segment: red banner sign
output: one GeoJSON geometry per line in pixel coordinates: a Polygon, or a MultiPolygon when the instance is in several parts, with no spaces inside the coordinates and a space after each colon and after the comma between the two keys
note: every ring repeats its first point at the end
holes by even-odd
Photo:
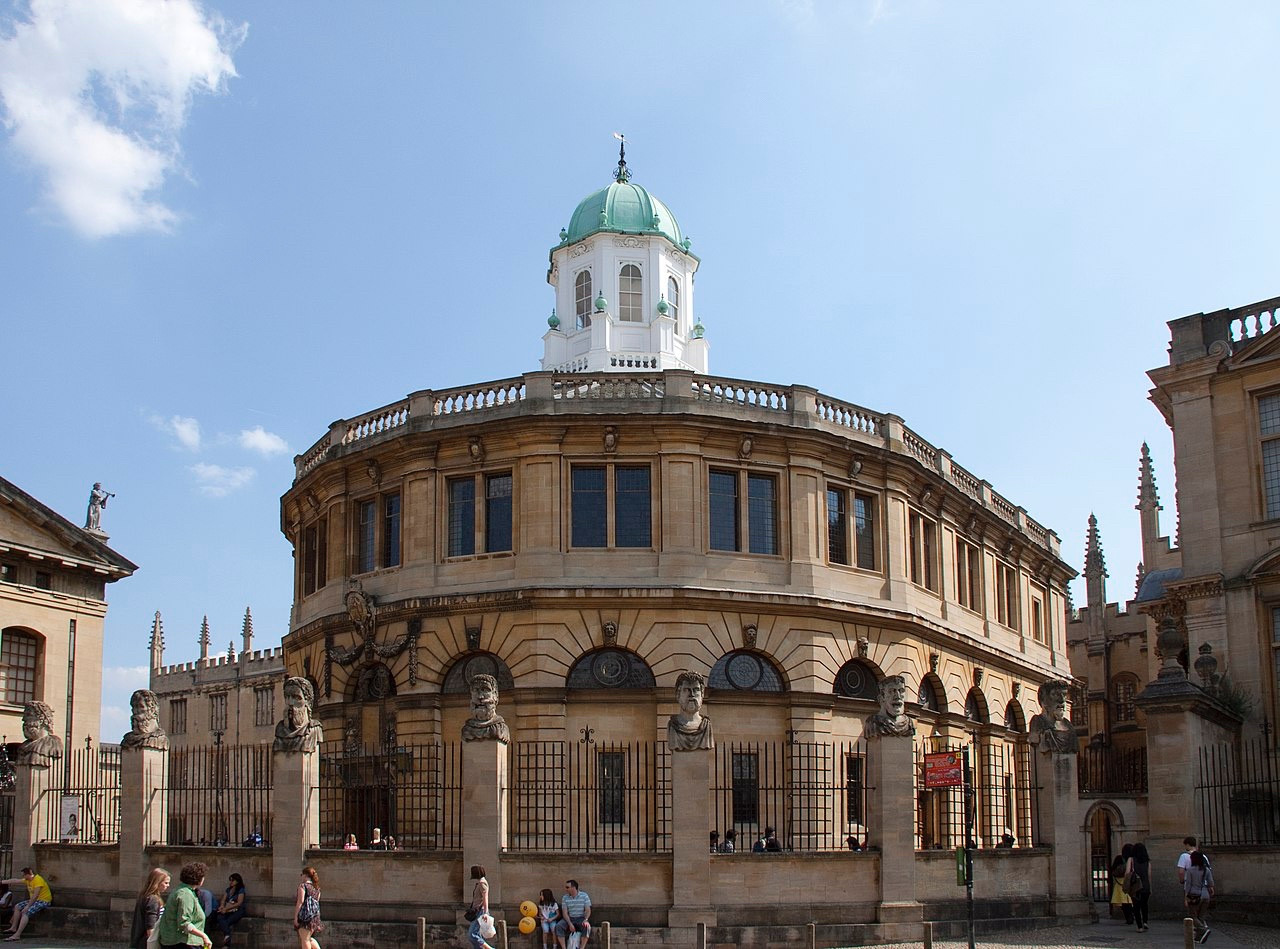
{"type": "Polygon", "coordinates": [[[925,788],[962,787],[964,783],[963,752],[925,753],[925,788]]]}

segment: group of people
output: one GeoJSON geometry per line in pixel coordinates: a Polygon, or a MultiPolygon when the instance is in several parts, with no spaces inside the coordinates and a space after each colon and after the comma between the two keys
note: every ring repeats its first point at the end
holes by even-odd
{"type": "MultiPolygon", "coordinates": [[[[579,887],[578,881],[569,878],[564,885],[564,893],[558,902],[550,889],[542,888],[538,903],[538,922],[542,935],[542,946],[547,949],[554,945],[561,949],[586,949],[591,933],[590,915],[592,906],[590,896],[579,887]]],[[[471,878],[474,882],[472,898],[465,915],[471,922],[468,934],[469,943],[476,949],[495,949],[489,940],[495,936],[484,934],[482,920],[491,916],[489,906],[489,887],[484,866],[474,864],[471,868],[471,878]]]]}
{"type": "MultiPolygon", "coordinates": [[[[393,851],[401,848],[393,835],[383,836],[380,828],[374,827],[372,831],[372,838],[365,849],[379,851],[393,851]]],[[[355,834],[348,834],[342,849],[346,851],[353,851],[361,849],[355,834]]]]}
{"type": "MultiPolygon", "coordinates": [[[[709,847],[711,853],[737,853],[737,833],[735,829],[728,829],[725,833],[722,841],[718,831],[711,831],[709,835],[709,847]]],[[[752,845],[752,853],[775,852],[781,852],[783,848],[776,835],[775,829],[771,826],[767,826],[760,832],[758,840],[752,845]]],[[[862,850],[862,844],[855,836],[851,835],[845,840],[850,850],[862,850]]]]}
{"type": "MultiPolygon", "coordinates": [[[[163,868],[152,868],[136,902],[129,942],[131,949],[186,949],[192,947],[212,948],[214,942],[209,932],[216,928],[222,935],[224,949],[232,946],[233,927],[247,912],[247,893],[243,878],[239,873],[231,873],[223,896],[215,902],[212,892],[204,887],[207,865],[196,862],[184,865],[179,874],[180,886],[171,889],[171,874],[163,868]]],[[[302,869],[294,913],[294,928],[298,935],[300,949],[321,949],[314,937],[323,929],[320,915],[318,875],[313,867],[302,869]]]]}
{"type": "MultiPolygon", "coordinates": [[[[1151,892],[1151,859],[1144,842],[1126,844],[1112,862],[1110,870],[1112,882],[1111,904],[1119,907],[1128,925],[1135,925],[1139,933],[1149,931],[1149,903],[1151,892]]],[[[1188,836],[1183,841],[1184,850],[1177,863],[1177,871],[1187,917],[1194,921],[1194,935],[1197,942],[1204,943],[1209,938],[1210,930],[1205,915],[1215,891],[1212,870],[1208,857],[1199,849],[1196,837],[1188,836]]]]}

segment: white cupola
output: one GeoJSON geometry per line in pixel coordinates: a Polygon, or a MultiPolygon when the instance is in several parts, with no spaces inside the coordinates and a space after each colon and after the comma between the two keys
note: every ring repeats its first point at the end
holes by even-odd
{"type": "Polygon", "coordinates": [[[560,232],[560,243],[550,251],[549,283],[555,288],[556,303],[544,341],[543,370],[566,372],[684,370],[707,373],[708,345],[694,311],[694,275],[700,262],[667,206],[629,178],[623,141],[614,182],[584,199],[575,209],[568,227],[560,232]]]}

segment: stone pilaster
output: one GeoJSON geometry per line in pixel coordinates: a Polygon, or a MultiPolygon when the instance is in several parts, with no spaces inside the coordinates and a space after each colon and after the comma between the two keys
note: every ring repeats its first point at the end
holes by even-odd
{"type": "Polygon", "coordinates": [[[1077,756],[1075,752],[1059,753],[1036,749],[1034,766],[1037,788],[1037,812],[1039,835],[1038,844],[1051,846],[1049,893],[1058,916],[1088,916],[1090,905],[1086,891],[1087,872],[1082,808],[1078,793],[1077,756]]]}
{"type": "MultiPolygon", "coordinates": [[[[471,866],[478,865],[485,867],[490,890],[490,902],[496,914],[502,899],[502,877],[500,856],[507,843],[508,744],[495,740],[474,740],[462,742],[462,891],[460,898],[462,904],[469,904],[472,895],[471,866]]],[[[462,911],[458,910],[458,921],[462,922],[462,911]]]]}
{"type": "Polygon", "coordinates": [[[146,846],[165,842],[165,777],[168,751],[139,747],[126,747],[121,750],[119,861],[117,893],[131,903],[151,867],[146,854],[146,846]]]}
{"type": "MultiPolygon", "coordinates": [[[[717,924],[711,897],[711,857],[708,846],[708,834],[713,825],[711,791],[714,749],[700,749],[687,751],[672,751],[671,758],[672,801],[672,859],[676,877],[681,882],[674,889],[674,900],[668,916],[668,925],[676,928],[695,927],[700,921],[711,927],[717,924]]],[[[750,845],[750,841],[741,841],[744,848],[750,845]]]]}
{"type": "Polygon", "coordinates": [[[13,866],[15,874],[24,866],[35,866],[34,844],[52,838],[49,828],[57,832],[55,823],[59,805],[57,787],[61,770],[61,761],[55,761],[53,766],[42,763],[16,763],[15,768],[15,782],[13,844],[13,866]]]}
{"type": "Polygon", "coordinates": [[[273,751],[272,883],[272,902],[265,911],[270,918],[291,918],[301,869],[305,865],[306,853],[319,843],[319,754],[315,751],[273,751]]]}
{"type": "Polygon", "coordinates": [[[881,854],[880,886],[878,918],[881,923],[917,921],[922,920],[922,906],[916,898],[915,836],[914,742],[912,736],[868,736],[868,774],[872,791],[868,824],[868,845],[881,854]]]}

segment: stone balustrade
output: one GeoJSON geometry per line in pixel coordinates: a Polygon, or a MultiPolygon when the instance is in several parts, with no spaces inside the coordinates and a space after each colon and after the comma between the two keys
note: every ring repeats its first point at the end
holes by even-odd
{"type": "Polygon", "coordinates": [[[349,420],[338,420],[315,444],[295,458],[295,485],[337,451],[362,442],[374,443],[405,430],[420,431],[518,414],[561,414],[604,410],[642,414],[676,410],[679,402],[695,403],[697,412],[831,430],[870,446],[900,450],[1014,527],[1025,532],[1031,541],[1057,555],[1060,544],[1056,534],[1026,516],[1025,511],[992,490],[989,484],[950,460],[950,456],[891,416],[825,395],[805,386],[788,386],[702,375],[681,369],[662,372],[570,373],[534,372],[517,377],[439,391],[426,390],[349,420]]]}

